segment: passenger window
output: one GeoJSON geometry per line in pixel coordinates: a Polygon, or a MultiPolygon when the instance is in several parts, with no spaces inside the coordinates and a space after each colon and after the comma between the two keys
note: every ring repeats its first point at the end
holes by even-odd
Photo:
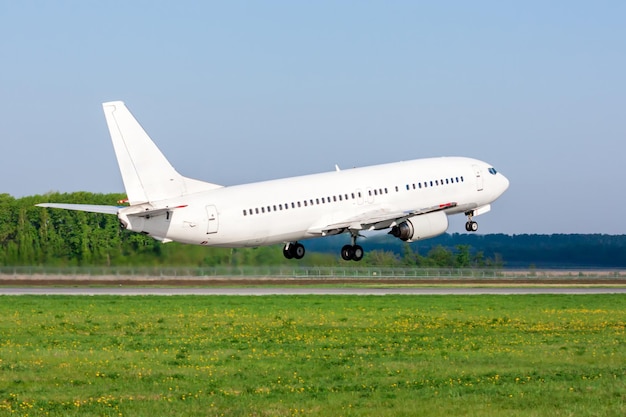
{"type": "MultiPolygon", "coordinates": [[[[243,213],[244,214],[242,215],[247,216],[247,212],[244,208],[243,213]]],[[[168,216],[169,218],[169,215],[168,216]]]]}

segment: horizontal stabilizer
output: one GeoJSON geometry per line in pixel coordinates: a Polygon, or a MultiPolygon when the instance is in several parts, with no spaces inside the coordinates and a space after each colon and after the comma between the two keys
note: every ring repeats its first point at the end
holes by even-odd
{"type": "Polygon", "coordinates": [[[88,212],[108,214],[117,214],[123,207],[103,205],[74,204],[52,203],[43,203],[35,205],[39,207],[54,208],[88,212]]]}
{"type": "Polygon", "coordinates": [[[163,214],[169,211],[170,212],[174,210],[184,208],[188,205],[179,205],[181,206],[156,208],[149,206],[136,206],[122,207],[123,210],[119,210],[121,214],[127,216],[143,217],[148,218],[163,214]]]}

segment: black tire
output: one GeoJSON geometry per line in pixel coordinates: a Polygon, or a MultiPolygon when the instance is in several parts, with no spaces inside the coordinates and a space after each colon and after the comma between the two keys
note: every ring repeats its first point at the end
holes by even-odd
{"type": "Polygon", "coordinates": [[[472,232],[476,232],[478,230],[478,226],[477,222],[471,222],[470,227],[472,232]]]}
{"type": "Polygon", "coordinates": [[[288,246],[290,247],[285,246],[283,249],[283,254],[286,259],[292,259],[293,257],[293,255],[291,251],[292,249],[293,244],[292,244],[288,246]]]}
{"type": "Polygon", "coordinates": [[[296,259],[301,259],[304,257],[305,253],[305,249],[303,245],[299,243],[297,243],[293,245],[293,257],[296,259]]]}
{"type": "Polygon", "coordinates": [[[341,252],[341,256],[343,260],[348,261],[352,260],[353,254],[353,247],[350,245],[346,245],[342,247],[341,252]]]}
{"type": "Polygon", "coordinates": [[[363,258],[364,254],[364,250],[363,249],[360,245],[356,245],[351,249],[353,250],[352,259],[354,261],[359,261],[363,258]]]}

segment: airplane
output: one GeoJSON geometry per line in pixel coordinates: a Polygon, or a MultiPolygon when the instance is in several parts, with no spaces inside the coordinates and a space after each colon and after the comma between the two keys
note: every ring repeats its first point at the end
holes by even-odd
{"type": "Polygon", "coordinates": [[[491,165],[476,159],[464,157],[446,157],[428,158],[342,170],[337,166],[330,172],[231,186],[224,186],[185,177],[178,173],[147,134],[122,101],[103,102],[103,109],[127,195],[127,205],[120,206],[50,203],[42,203],[37,206],[117,215],[122,228],[148,235],[164,243],[174,241],[190,244],[231,248],[283,244],[283,255],[289,259],[300,259],[306,254],[301,240],[347,233],[351,235],[351,244],[341,247],[341,258],[347,261],[361,261],[365,251],[356,241],[365,231],[389,229],[389,234],[406,242],[416,241],[437,236],[448,231],[448,215],[463,214],[468,217],[465,227],[468,232],[478,231],[478,224],[472,219],[491,210],[491,204],[507,190],[510,181],[491,165]]]}

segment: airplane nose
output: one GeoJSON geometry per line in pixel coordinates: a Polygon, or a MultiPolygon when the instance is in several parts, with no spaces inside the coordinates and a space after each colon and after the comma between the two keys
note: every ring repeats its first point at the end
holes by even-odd
{"type": "Polygon", "coordinates": [[[508,188],[510,183],[508,179],[503,175],[501,175],[501,190],[500,194],[504,193],[508,188]]]}

